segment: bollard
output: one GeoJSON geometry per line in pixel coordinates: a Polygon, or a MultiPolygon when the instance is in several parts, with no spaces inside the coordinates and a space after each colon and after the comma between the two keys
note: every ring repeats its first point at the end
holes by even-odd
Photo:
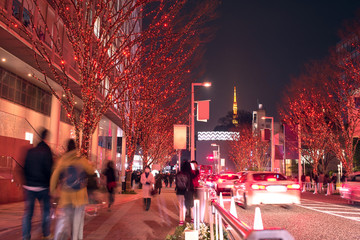
{"type": "Polygon", "coordinates": [[[199,235],[198,230],[186,230],[185,233],[185,240],[197,240],[199,239],[199,235]]]}
{"type": "Polygon", "coordinates": [[[200,201],[198,200],[194,200],[194,230],[199,230],[200,218],[200,201]]]}
{"type": "Polygon", "coordinates": [[[223,199],[222,192],[220,192],[220,198],[219,202],[220,206],[224,208],[224,204],[223,199]]]}
{"type": "Polygon", "coordinates": [[[237,214],[236,208],[235,204],[234,197],[231,197],[231,198],[230,213],[235,217],[237,218],[238,217],[237,214]]]}
{"type": "Polygon", "coordinates": [[[331,195],[330,190],[330,185],[331,184],[327,183],[327,194],[326,192],[325,196],[331,195]]]}
{"type": "Polygon", "coordinates": [[[254,224],[253,229],[256,230],[262,230],[264,229],[261,215],[260,208],[258,207],[256,207],[255,210],[254,224]]]}
{"type": "Polygon", "coordinates": [[[317,183],[315,181],[314,188],[314,193],[312,194],[317,194],[318,193],[317,188],[317,183]]]}

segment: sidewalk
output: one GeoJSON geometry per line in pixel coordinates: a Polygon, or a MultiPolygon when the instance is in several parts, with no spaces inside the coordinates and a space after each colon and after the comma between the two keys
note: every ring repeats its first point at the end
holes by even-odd
{"type": "MultiPolygon", "coordinates": [[[[85,216],[84,239],[96,240],[107,239],[128,239],[130,240],[165,239],[167,234],[173,233],[178,224],[178,205],[176,196],[173,188],[163,188],[161,194],[152,198],[151,206],[149,211],[144,211],[141,190],[136,190],[137,194],[116,194],[115,203],[109,212],[106,204],[99,210],[96,216],[85,216]]],[[[0,205],[0,239],[9,240],[21,239],[21,223],[23,212],[24,202],[10,204],[0,205]]],[[[41,216],[40,210],[37,204],[32,223],[32,239],[41,239],[41,224],[40,220],[41,216]]],[[[52,221],[51,231],[53,232],[56,219],[52,221]]]]}

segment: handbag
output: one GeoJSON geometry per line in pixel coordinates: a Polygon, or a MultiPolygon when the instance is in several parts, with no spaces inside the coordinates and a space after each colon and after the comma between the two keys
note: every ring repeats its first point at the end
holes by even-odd
{"type": "Polygon", "coordinates": [[[153,196],[157,194],[158,192],[158,190],[154,188],[153,187],[150,191],[150,194],[153,196]]]}

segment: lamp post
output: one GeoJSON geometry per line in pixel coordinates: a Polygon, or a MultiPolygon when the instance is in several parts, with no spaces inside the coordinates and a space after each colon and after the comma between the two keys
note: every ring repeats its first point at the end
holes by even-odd
{"type": "Polygon", "coordinates": [[[194,113],[195,109],[194,104],[194,86],[202,86],[209,87],[211,86],[211,82],[204,82],[202,83],[192,83],[191,86],[191,161],[194,160],[195,160],[195,128],[194,130],[195,124],[194,113]]]}
{"type": "Polygon", "coordinates": [[[217,152],[217,158],[218,168],[217,171],[218,169],[218,174],[219,174],[221,169],[220,162],[220,158],[221,160],[220,155],[220,146],[217,144],[213,144],[215,143],[211,144],[211,146],[219,148],[217,150],[218,154],[217,152]]]}
{"type": "Polygon", "coordinates": [[[262,117],[262,119],[271,119],[272,124],[271,129],[271,171],[274,171],[275,155],[275,150],[274,133],[274,118],[272,117],[262,117]]]}

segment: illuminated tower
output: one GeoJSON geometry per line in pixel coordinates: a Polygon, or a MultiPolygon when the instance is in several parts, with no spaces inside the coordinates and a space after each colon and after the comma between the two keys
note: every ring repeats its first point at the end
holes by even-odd
{"type": "Polygon", "coordinates": [[[233,118],[232,122],[236,127],[238,124],[238,123],[237,116],[238,118],[237,111],[237,107],[236,92],[236,88],[234,85],[234,94],[233,109],[233,118]]]}

